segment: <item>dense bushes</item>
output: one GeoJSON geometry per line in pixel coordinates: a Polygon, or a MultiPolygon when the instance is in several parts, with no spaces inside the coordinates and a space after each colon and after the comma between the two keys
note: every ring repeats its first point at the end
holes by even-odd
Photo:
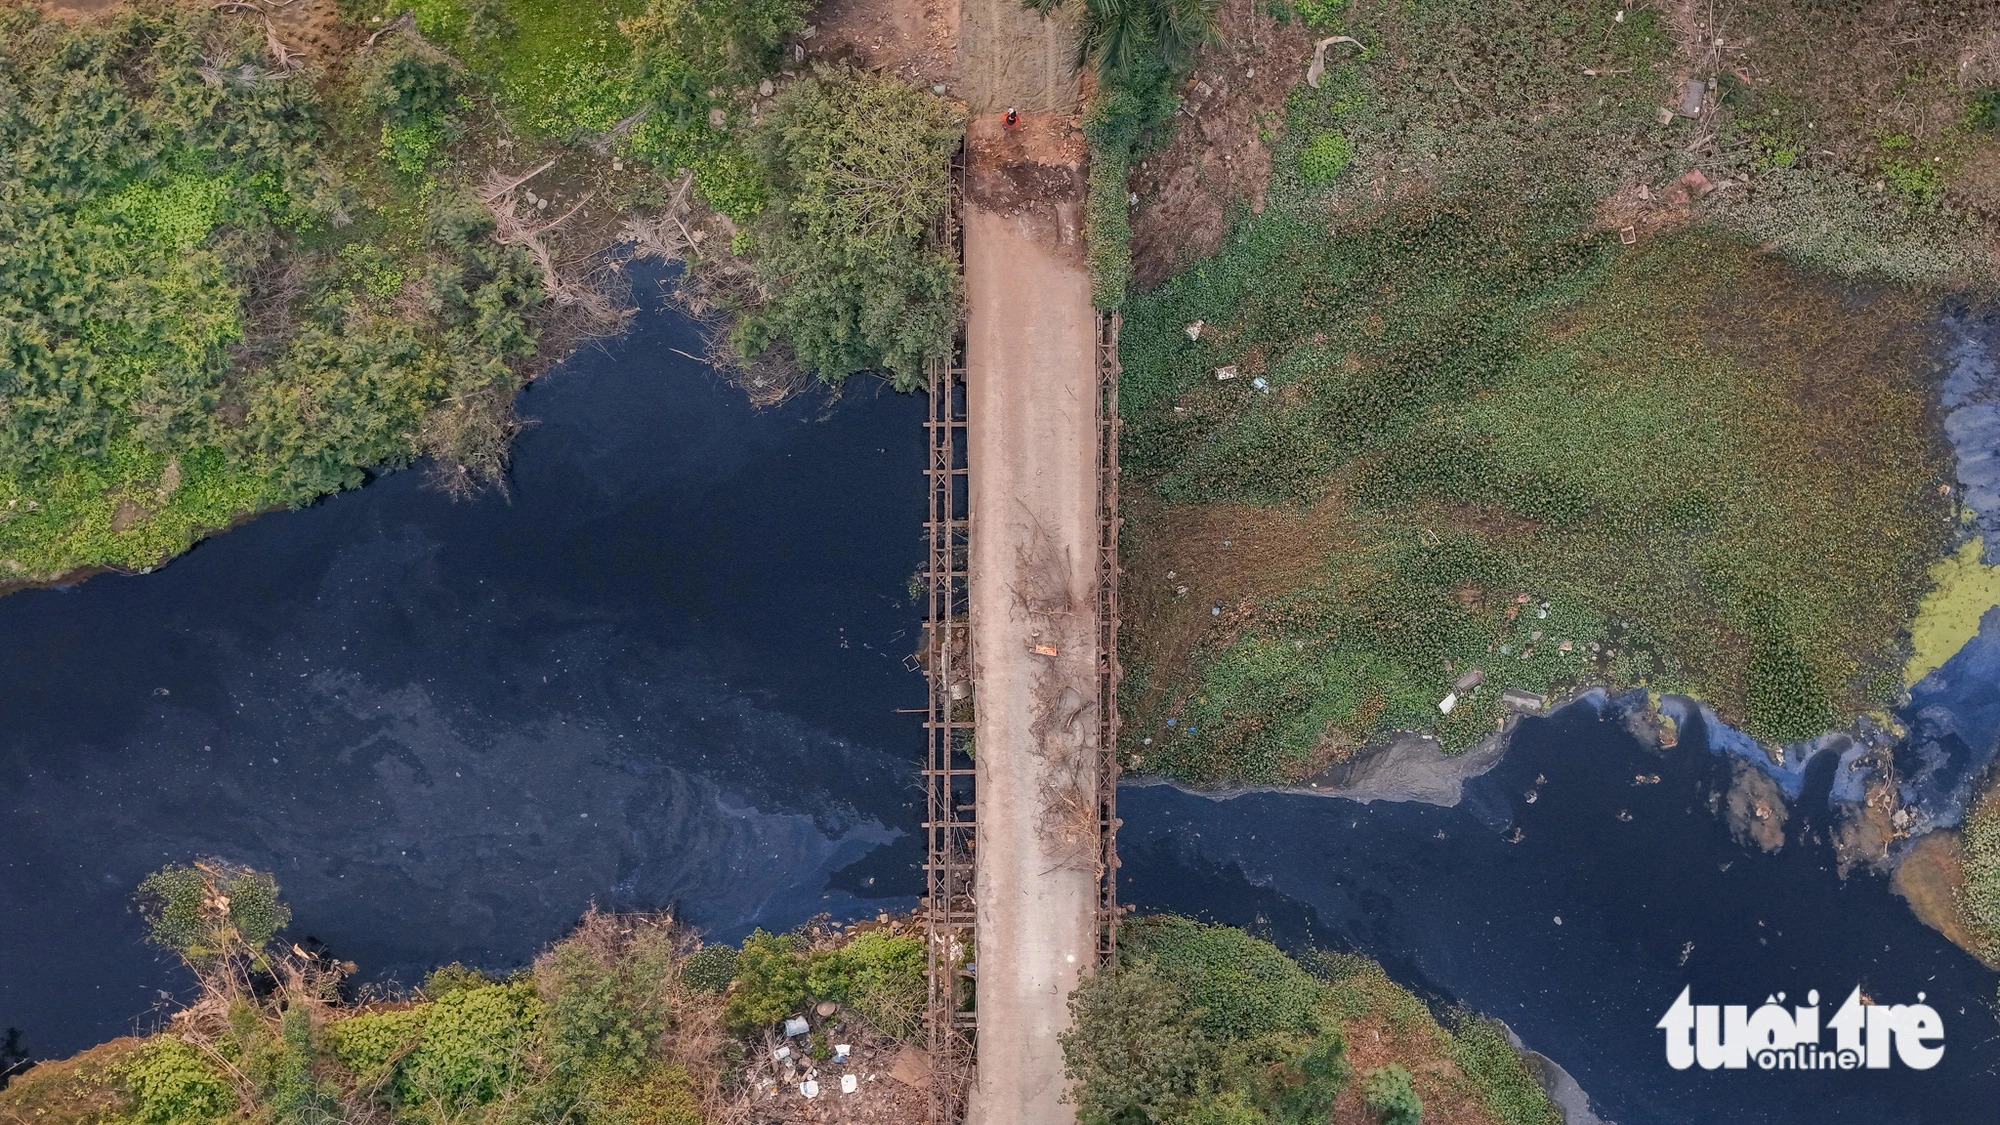
{"type": "Polygon", "coordinates": [[[439,207],[472,208],[440,184],[386,184],[348,166],[334,121],[347,113],[379,124],[387,161],[412,176],[427,169],[455,131],[457,65],[412,36],[393,34],[362,55],[349,84],[319,84],[315,73],[271,66],[261,26],[225,12],[143,5],[98,26],[45,23],[18,6],[0,15],[0,147],[12,157],[0,170],[0,283],[0,559],[4,578],[43,577],[88,564],[148,565],[182,549],[198,535],[259,507],[305,501],[426,452],[460,458],[489,478],[503,455],[516,368],[533,347],[538,286],[521,253],[491,245],[481,224],[459,220],[423,234],[423,216],[439,207]]]}
{"type": "Polygon", "coordinates": [[[741,349],[752,356],[779,339],[824,380],[837,384],[851,373],[882,369],[904,390],[922,384],[926,359],[947,353],[957,326],[961,284],[952,250],[931,240],[931,230],[947,203],[947,163],[963,127],[946,102],[894,79],[847,69],[821,69],[784,87],[747,138],[749,151],[770,187],[771,201],[754,228],[756,268],[771,294],[768,305],[745,316],[735,336],[741,349]]]}
{"type": "Polygon", "coordinates": [[[1957,892],[1959,911],[1973,935],[1976,951],[1990,963],[2000,962],[2000,789],[1985,797],[1967,818],[1961,832],[1963,855],[1963,881],[1957,892]]]}
{"type": "Polygon", "coordinates": [[[1350,1077],[1342,1037],[1320,1010],[1324,988],[1274,947],[1236,930],[1168,917],[1129,924],[1122,935],[1119,967],[1087,978],[1070,999],[1073,1027],[1061,1036],[1073,1099],[1083,1125],[1174,1123],[1178,1125],[1308,1125],[1328,1119],[1335,1097],[1350,1077]]]}

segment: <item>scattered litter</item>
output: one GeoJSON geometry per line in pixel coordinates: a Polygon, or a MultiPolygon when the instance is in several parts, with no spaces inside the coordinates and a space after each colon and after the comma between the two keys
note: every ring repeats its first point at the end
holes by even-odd
{"type": "Polygon", "coordinates": [[[809,1023],[802,1017],[790,1017],[785,1020],[783,1028],[785,1036],[789,1038],[803,1036],[809,1033],[809,1023]]]}
{"type": "Polygon", "coordinates": [[[800,1093],[804,1098],[811,1099],[816,1098],[819,1093],[819,1084],[815,1081],[810,1079],[803,1082],[799,1087],[800,1093]]]}
{"type": "Polygon", "coordinates": [[[1059,649],[1055,646],[1044,644],[1035,644],[1033,647],[1033,652],[1040,655],[1053,657],[1059,655],[1059,649]]]}
{"type": "Polygon", "coordinates": [[[1559,644],[1558,648],[1559,652],[1567,653],[1571,651],[1574,646],[1572,641],[1564,640],[1559,644]]]}
{"type": "Polygon", "coordinates": [[[1191,341],[1198,340],[1206,324],[1203,320],[1198,319],[1184,326],[1184,330],[1191,341]]]}
{"type": "Polygon", "coordinates": [[[1682,103],[1680,109],[1681,114],[1688,117],[1699,117],[1707,91],[1707,84],[1705,80],[1697,78],[1690,78],[1684,83],[1682,103]]]}
{"type": "Polygon", "coordinates": [[[1503,840],[1511,844],[1518,844],[1524,837],[1523,829],[1516,825],[1511,832],[1505,836],[1503,836],[1503,840]]]}
{"type": "Polygon", "coordinates": [[[1715,186],[1700,170],[1696,169],[1688,172],[1677,181],[1677,185],[1693,197],[1698,198],[1706,195],[1715,190],[1715,186]]]}
{"type": "Polygon", "coordinates": [[[1178,720],[1177,718],[1168,718],[1166,724],[1169,728],[1177,726],[1178,720]]]}
{"type": "Polygon", "coordinates": [[[1635,775],[1632,784],[1636,786],[1643,785],[1658,784],[1661,779],[1659,774],[1642,775],[1635,775]]]}
{"type": "Polygon", "coordinates": [[[834,1047],[834,1054],[833,1061],[836,1063],[845,1063],[851,1055],[852,1049],[851,1045],[847,1044],[836,1044],[834,1047]]]}
{"type": "Polygon", "coordinates": [[[1558,926],[1562,925],[1562,921],[1559,915],[1554,917],[1554,924],[1558,926]]]}
{"type": "Polygon", "coordinates": [[[1218,602],[1211,606],[1211,616],[1219,616],[1223,606],[1218,602]]]}
{"type": "Polygon", "coordinates": [[[1638,239],[1635,226],[1628,225],[1619,229],[1619,240],[1622,245],[1635,245],[1638,239]]]}
{"type": "Polygon", "coordinates": [[[858,1088],[858,1079],[856,1075],[850,1074],[846,1074],[841,1077],[840,1087],[842,1094],[851,1094],[857,1092],[858,1088]]]}
{"type": "Polygon", "coordinates": [[[1462,693],[1469,692],[1484,682],[1484,673],[1482,669],[1474,668],[1468,671],[1454,683],[1454,691],[1462,693]]]}
{"type": "Polygon", "coordinates": [[[1539,715],[1546,706],[1547,700],[1545,696],[1519,688],[1511,688],[1502,693],[1501,702],[1503,707],[1521,714],[1539,715]]]}
{"type": "Polygon", "coordinates": [[[624,171],[624,163],[622,159],[614,158],[612,161],[612,171],[624,171]]]}
{"type": "Polygon", "coordinates": [[[1215,378],[1219,381],[1235,380],[1238,376],[1238,369],[1236,365],[1226,365],[1214,369],[1215,378]]]}
{"type": "Polygon", "coordinates": [[[1176,596],[1185,596],[1188,592],[1188,587],[1184,585],[1176,586],[1176,596]]]}
{"type": "Polygon", "coordinates": [[[782,1046],[773,1051],[773,1059],[781,1062],[791,1057],[792,1051],[791,1046],[782,1046]]]}
{"type": "Polygon", "coordinates": [[[1252,379],[1251,384],[1253,388],[1263,393],[1269,393],[1270,388],[1266,380],[1261,376],[1257,376],[1252,379]]]}
{"type": "Polygon", "coordinates": [[[769,97],[773,96],[775,89],[773,82],[767,78],[760,82],[758,89],[759,95],[763,97],[769,97]]]}
{"type": "Polygon", "coordinates": [[[1459,698],[1456,693],[1448,693],[1437,705],[1439,712],[1446,714],[1450,714],[1455,708],[1459,700],[1459,698]]]}
{"type": "Polygon", "coordinates": [[[1657,109],[1657,120],[1662,125],[1666,125],[1671,124],[1675,116],[1674,112],[1671,108],[1662,106],[1657,109]]]}
{"type": "Polygon", "coordinates": [[[937,84],[932,86],[933,95],[942,96],[946,93],[946,87],[942,84],[937,84]]]}
{"type": "Polygon", "coordinates": [[[1617,814],[1616,819],[1622,822],[1631,822],[1634,818],[1628,810],[1622,809],[1617,814]]]}
{"type": "MultiPolygon", "coordinates": [[[[1548,615],[1548,610],[1546,607],[1538,608],[1536,615],[1538,619],[1546,619],[1548,615]]],[[[1539,638],[1540,633],[1537,633],[1537,638],[1539,638]]]]}
{"type": "Polygon", "coordinates": [[[1135,191],[1128,194],[1128,207],[1136,207],[1139,201],[1139,196],[1135,191]]]}
{"type": "Polygon", "coordinates": [[[831,1001],[822,1001],[815,1009],[817,1014],[822,1018],[829,1018],[836,1014],[838,1009],[836,1004],[831,1001]]]}
{"type": "Polygon", "coordinates": [[[1177,579],[1177,571],[1169,570],[1166,574],[1166,578],[1170,580],[1177,579]]]}
{"type": "Polygon", "coordinates": [[[1536,803],[1539,796],[1538,791],[1531,790],[1525,793],[1524,798],[1525,803],[1530,804],[1536,803]]]}

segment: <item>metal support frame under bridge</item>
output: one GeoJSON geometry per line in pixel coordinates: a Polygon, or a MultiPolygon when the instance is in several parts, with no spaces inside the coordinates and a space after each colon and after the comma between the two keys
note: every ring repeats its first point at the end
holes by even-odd
{"type": "MultiPolygon", "coordinates": [[[[967,402],[964,371],[953,358],[929,364],[929,408],[926,421],[928,502],[926,661],[929,689],[926,721],[926,938],[929,969],[927,1023],[931,1080],[930,1125],[957,1125],[964,1117],[971,1087],[977,1020],[973,982],[967,963],[972,954],[975,919],[973,895],[976,848],[975,765],[970,753],[973,718],[971,633],[969,627],[970,473],[966,448],[967,402]]],[[[1097,818],[1100,836],[1096,929],[1099,965],[1114,959],[1120,907],[1117,902],[1116,808],[1119,662],[1118,467],[1118,313],[1098,317],[1096,338],[1098,457],[1097,682],[1099,710],[1097,818]]]]}

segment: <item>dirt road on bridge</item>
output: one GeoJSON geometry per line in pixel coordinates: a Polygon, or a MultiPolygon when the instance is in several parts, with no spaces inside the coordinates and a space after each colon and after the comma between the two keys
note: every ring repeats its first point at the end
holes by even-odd
{"type": "Polygon", "coordinates": [[[1071,1122],[1058,1035],[1068,1024],[1067,997],[1095,960],[1098,841],[1096,802],[1098,718],[1096,599],[1098,520],[1096,327],[1083,248],[1084,143],[1074,120],[1075,84],[1066,37],[1020,9],[1019,0],[964,0],[961,65],[976,114],[969,129],[965,187],[966,354],[971,502],[971,615],[979,830],[975,885],[978,976],[978,1064],[970,1106],[971,1125],[1056,1125],[1071,1122]],[[1022,111],[1017,129],[1003,129],[999,116],[1011,105],[1022,111]]]}

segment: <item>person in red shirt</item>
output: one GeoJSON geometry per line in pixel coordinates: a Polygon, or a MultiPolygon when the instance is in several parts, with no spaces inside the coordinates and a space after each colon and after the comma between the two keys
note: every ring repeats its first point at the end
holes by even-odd
{"type": "Polygon", "coordinates": [[[1004,127],[1009,130],[1016,128],[1019,122],[1019,116],[1016,108],[1010,107],[1006,113],[1004,119],[1004,127]]]}

